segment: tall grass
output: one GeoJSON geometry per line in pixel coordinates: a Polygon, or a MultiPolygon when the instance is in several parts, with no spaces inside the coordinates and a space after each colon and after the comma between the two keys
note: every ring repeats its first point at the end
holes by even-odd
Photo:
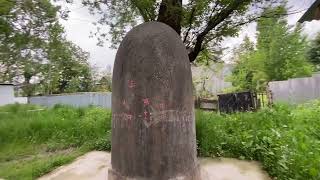
{"type": "MultiPolygon", "coordinates": [[[[320,101],[297,106],[277,105],[271,108],[266,108],[256,112],[239,113],[230,115],[207,112],[197,111],[196,120],[198,150],[199,156],[222,157],[228,157],[260,161],[269,174],[277,180],[320,180],[320,101]]],[[[0,178],[13,179],[19,179],[23,178],[32,179],[52,170],[56,166],[69,162],[76,157],[90,150],[110,150],[111,146],[110,140],[111,118],[111,111],[96,107],[82,108],[73,108],[66,106],[57,106],[48,109],[41,107],[26,105],[13,105],[0,108],[0,178]],[[73,154],[53,153],[72,148],[73,154]],[[36,159],[28,159],[29,155],[36,155],[36,159]],[[48,156],[42,157],[42,153],[48,153],[48,156]],[[39,111],[31,111],[35,109],[44,109],[39,111]]]]}
{"type": "Polygon", "coordinates": [[[230,115],[202,112],[197,112],[196,123],[197,129],[198,151],[201,156],[228,157],[260,161],[271,176],[279,180],[320,180],[320,102],[314,102],[308,104],[292,107],[284,105],[276,105],[275,107],[264,109],[258,112],[239,113],[230,115]]]}
{"type": "Polygon", "coordinates": [[[111,111],[101,108],[96,107],[82,108],[74,108],[66,106],[56,106],[50,109],[42,107],[27,105],[16,105],[0,107],[0,178],[11,179],[34,179],[53,169],[58,166],[69,162],[78,156],[90,150],[110,150],[111,146],[110,138],[111,120],[111,111]]]}
{"type": "Polygon", "coordinates": [[[107,135],[110,133],[111,121],[111,112],[101,108],[93,107],[84,109],[79,107],[78,109],[66,106],[56,106],[51,109],[46,109],[38,111],[26,111],[28,110],[37,108],[31,106],[15,105],[2,108],[0,112],[0,147],[9,146],[12,144],[46,144],[50,146],[52,144],[58,144],[61,148],[68,147],[77,147],[85,144],[91,146],[103,139],[108,139],[107,135]],[[2,113],[4,111],[7,113],[2,113]]]}

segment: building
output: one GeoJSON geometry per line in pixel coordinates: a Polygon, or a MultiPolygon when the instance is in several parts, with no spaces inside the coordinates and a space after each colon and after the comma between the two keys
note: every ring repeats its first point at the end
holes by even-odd
{"type": "Polygon", "coordinates": [[[14,86],[13,84],[1,83],[0,84],[0,106],[2,106],[8,104],[13,104],[15,102],[14,91],[14,86]]]}
{"type": "Polygon", "coordinates": [[[316,0],[311,6],[299,20],[298,22],[302,23],[306,21],[319,20],[320,20],[320,0],[316,0]]]}

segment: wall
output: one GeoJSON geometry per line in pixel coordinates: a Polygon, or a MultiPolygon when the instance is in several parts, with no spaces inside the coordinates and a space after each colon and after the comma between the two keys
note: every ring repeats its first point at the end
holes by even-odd
{"type": "Polygon", "coordinates": [[[28,104],[28,97],[14,97],[14,103],[24,104],[28,104]]]}
{"type": "Polygon", "coordinates": [[[57,95],[47,96],[43,96],[29,97],[29,103],[32,104],[40,105],[44,106],[51,107],[57,104],[59,104],[68,105],[76,107],[86,107],[91,105],[98,106],[106,108],[111,108],[111,93],[93,92],[89,92],[87,93],[83,93],[67,94],[57,95]]]}
{"type": "Polygon", "coordinates": [[[2,106],[8,104],[13,104],[14,102],[14,86],[12,85],[0,84],[0,106],[2,106]]]}
{"type": "Polygon", "coordinates": [[[320,99],[320,74],[314,74],[312,77],[291,79],[287,81],[279,81],[269,82],[268,86],[269,90],[271,93],[273,102],[284,102],[292,104],[304,103],[305,102],[316,99],[320,99]]]}

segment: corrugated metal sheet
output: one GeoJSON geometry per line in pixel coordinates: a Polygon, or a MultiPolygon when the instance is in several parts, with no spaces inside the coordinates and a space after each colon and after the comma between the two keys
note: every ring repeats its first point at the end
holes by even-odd
{"type": "Polygon", "coordinates": [[[111,93],[95,92],[89,92],[87,93],[83,93],[67,94],[48,96],[41,96],[29,97],[29,103],[32,104],[40,105],[44,106],[51,107],[57,104],[70,105],[70,106],[79,107],[86,107],[91,105],[98,106],[111,109],[111,93]]]}
{"type": "Polygon", "coordinates": [[[284,102],[292,104],[304,103],[305,102],[316,99],[320,99],[320,75],[313,75],[315,76],[304,78],[299,78],[291,79],[287,81],[278,81],[270,82],[268,85],[269,90],[271,93],[273,102],[284,102]]]}

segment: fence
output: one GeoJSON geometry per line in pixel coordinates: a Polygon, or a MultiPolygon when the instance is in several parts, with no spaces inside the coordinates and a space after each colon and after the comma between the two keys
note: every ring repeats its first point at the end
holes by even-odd
{"type": "Polygon", "coordinates": [[[218,95],[218,100],[219,110],[220,112],[229,113],[243,111],[251,111],[256,109],[260,107],[260,105],[257,98],[257,94],[249,91],[247,92],[240,92],[234,93],[222,94],[218,95]]]}
{"type": "Polygon", "coordinates": [[[269,82],[268,85],[268,90],[270,94],[272,102],[284,102],[292,104],[304,103],[305,102],[316,99],[320,99],[320,74],[316,74],[311,77],[303,78],[298,78],[292,79],[285,81],[279,81],[269,82]]]}
{"type": "Polygon", "coordinates": [[[206,99],[202,98],[198,97],[200,98],[195,99],[195,108],[202,109],[202,110],[206,110],[217,111],[218,109],[218,101],[213,99],[206,99]]]}
{"type": "Polygon", "coordinates": [[[59,95],[41,96],[39,96],[29,97],[29,103],[32,104],[40,105],[44,106],[51,107],[57,104],[70,105],[70,106],[79,107],[85,107],[91,105],[99,106],[102,107],[107,108],[111,108],[111,93],[104,93],[98,92],[100,93],[93,92],[89,92],[87,93],[66,94],[59,95]]]}
{"type": "Polygon", "coordinates": [[[16,103],[23,104],[27,104],[28,102],[28,97],[14,97],[14,102],[16,103]]]}

